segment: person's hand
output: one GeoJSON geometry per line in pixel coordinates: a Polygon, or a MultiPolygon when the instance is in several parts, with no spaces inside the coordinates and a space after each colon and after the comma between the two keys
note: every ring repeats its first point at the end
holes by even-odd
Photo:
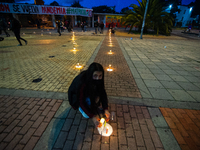
{"type": "Polygon", "coordinates": [[[93,116],[92,120],[95,126],[95,127],[99,126],[99,125],[100,121],[99,123],[98,118],[94,117],[93,116]]]}
{"type": "Polygon", "coordinates": [[[110,114],[108,110],[105,110],[105,114],[106,118],[110,119],[108,118],[110,118],[110,114]]]}

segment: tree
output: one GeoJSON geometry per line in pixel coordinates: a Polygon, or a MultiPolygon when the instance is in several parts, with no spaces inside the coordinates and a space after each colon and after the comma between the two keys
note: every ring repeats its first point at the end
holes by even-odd
{"type": "Polygon", "coordinates": [[[122,8],[120,13],[123,14],[125,14],[129,9],[130,11],[129,7],[124,7],[126,8],[122,8]]]}
{"type": "MultiPolygon", "coordinates": [[[[165,10],[164,3],[160,2],[160,0],[149,0],[149,3],[146,18],[145,22],[144,33],[147,33],[147,29],[152,29],[157,32],[157,36],[159,32],[166,35],[170,35],[172,24],[173,26],[172,20],[173,22],[173,19],[169,13],[165,12],[165,10]]],[[[138,27],[139,31],[141,31],[142,25],[145,9],[146,4],[146,0],[142,0],[142,2],[141,2],[138,0],[139,6],[135,5],[137,4],[132,4],[129,6],[133,8],[133,9],[126,12],[128,13],[124,16],[125,24],[126,25],[131,25],[131,27],[129,33],[130,33],[133,27],[136,26],[138,27]]]]}
{"type": "Polygon", "coordinates": [[[166,0],[168,1],[164,1],[164,6],[167,8],[172,7],[170,9],[170,13],[171,15],[174,19],[173,24],[175,24],[175,20],[177,16],[176,17],[176,12],[180,13],[181,10],[177,7],[180,5],[181,5],[182,1],[183,0],[166,0]]]}
{"type": "MultiPolygon", "coordinates": [[[[200,0],[196,0],[193,4],[192,15],[194,18],[197,14],[198,15],[200,16],[200,7],[199,9],[200,4],[200,0]]],[[[190,5],[192,6],[192,2],[190,5]]]]}
{"type": "Polygon", "coordinates": [[[0,0],[0,2],[7,3],[15,3],[15,0],[0,0]]]}
{"type": "Polygon", "coordinates": [[[193,4],[193,1],[190,5],[189,3],[189,6],[192,7],[192,13],[191,17],[196,18],[198,19],[193,23],[194,26],[198,26],[200,30],[200,9],[199,8],[200,4],[200,0],[196,0],[193,4]]]}
{"type": "Polygon", "coordinates": [[[76,1],[70,6],[73,7],[83,8],[84,7],[80,5],[79,1],[76,1]]]}
{"type": "Polygon", "coordinates": [[[115,8],[115,6],[111,7],[109,7],[106,5],[101,5],[103,6],[93,7],[92,6],[93,12],[98,13],[116,13],[115,8]]]}
{"type": "Polygon", "coordinates": [[[44,5],[44,1],[42,0],[34,0],[35,5],[44,5]]]}
{"type": "Polygon", "coordinates": [[[58,2],[54,1],[51,3],[49,4],[52,6],[59,6],[58,2]]]}

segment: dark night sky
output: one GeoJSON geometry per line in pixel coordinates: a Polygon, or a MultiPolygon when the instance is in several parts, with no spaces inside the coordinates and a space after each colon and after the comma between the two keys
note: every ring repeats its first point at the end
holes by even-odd
{"type": "MultiPolygon", "coordinates": [[[[105,5],[110,6],[116,6],[116,11],[119,12],[120,12],[122,8],[130,6],[130,4],[135,4],[139,5],[138,4],[137,0],[79,0],[80,4],[84,7],[89,8],[91,8],[95,6],[105,5]]],[[[70,6],[71,4],[74,0],[43,0],[45,3],[45,5],[49,5],[51,2],[56,1],[60,4],[58,5],[65,6],[70,6]]],[[[19,3],[23,3],[28,2],[26,3],[33,4],[34,2],[34,0],[14,0],[19,3]]],[[[189,4],[190,3],[196,1],[194,0],[182,0],[182,4],[185,5],[189,4]]]]}

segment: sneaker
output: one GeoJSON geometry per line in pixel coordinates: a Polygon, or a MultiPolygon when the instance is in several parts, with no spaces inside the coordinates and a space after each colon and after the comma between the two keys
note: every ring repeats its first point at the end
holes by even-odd
{"type": "Polygon", "coordinates": [[[22,44],[18,44],[17,46],[22,46],[22,44]]]}

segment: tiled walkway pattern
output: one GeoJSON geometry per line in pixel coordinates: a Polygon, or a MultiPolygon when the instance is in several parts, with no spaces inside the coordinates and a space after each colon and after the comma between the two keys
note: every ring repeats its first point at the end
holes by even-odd
{"type": "Polygon", "coordinates": [[[161,142],[154,126],[151,119],[147,108],[141,106],[123,105],[109,104],[109,108],[110,112],[114,112],[116,114],[113,121],[108,122],[113,128],[113,132],[110,137],[106,137],[99,135],[98,131],[94,126],[91,120],[84,119],[79,111],[74,111],[76,110],[71,109],[66,119],[62,129],[56,142],[53,149],[58,149],[69,150],[73,149],[80,150],[115,150],[119,149],[120,150],[147,149],[151,150],[156,149],[164,150],[161,142]]]}
{"type": "Polygon", "coordinates": [[[17,149],[18,150],[29,150],[33,149],[35,145],[40,138],[43,133],[51,120],[58,109],[62,102],[62,100],[49,99],[31,98],[16,97],[6,96],[0,96],[0,149],[11,150],[17,149]]]}
{"type": "Polygon", "coordinates": [[[79,63],[84,66],[90,58],[103,37],[97,36],[76,36],[75,32],[75,40],[77,44],[77,51],[76,53],[72,51],[73,49],[72,34],[68,34],[60,37],[56,34],[57,35],[47,35],[43,36],[32,34],[21,36],[28,40],[28,45],[24,46],[15,46],[18,44],[16,39],[12,36],[1,42],[0,51],[0,88],[20,89],[25,90],[43,91],[60,92],[67,92],[70,85],[73,79],[79,72],[75,67],[77,63],[79,63]],[[42,81],[38,83],[33,83],[32,81],[38,78],[42,78],[42,81]],[[48,56],[55,56],[51,58],[48,56]]]}
{"type": "Polygon", "coordinates": [[[160,108],[161,111],[173,134],[176,139],[182,150],[200,150],[200,110],[190,110],[186,109],[160,108]]]}
{"type": "Polygon", "coordinates": [[[115,96],[134,97],[140,97],[141,99],[141,95],[138,89],[134,79],[132,75],[125,59],[117,41],[115,37],[113,36],[111,36],[112,44],[112,46],[110,46],[109,37],[108,35],[104,40],[94,61],[99,63],[103,65],[105,72],[105,83],[106,91],[109,96],[115,96]],[[110,64],[111,64],[111,68],[114,70],[112,72],[108,72],[107,70],[110,64]],[[109,54],[107,53],[111,50],[113,53],[114,54],[109,54]]]}
{"type": "Polygon", "coordinates": [[[157,39],[143,39],[143,40],[135,38],[132,39],[123,37],[117,38],[122,47],[128,55],[130,63],[131,63],[134,70],[133,73],[134,78],[141,93],[143,98],[149,98],[166,100],[185,101],[196,102],[200,102],[200,67],[199,58],[200,54],[199,47],[200,46],[199,41],[181,40],[157,39]]]}

